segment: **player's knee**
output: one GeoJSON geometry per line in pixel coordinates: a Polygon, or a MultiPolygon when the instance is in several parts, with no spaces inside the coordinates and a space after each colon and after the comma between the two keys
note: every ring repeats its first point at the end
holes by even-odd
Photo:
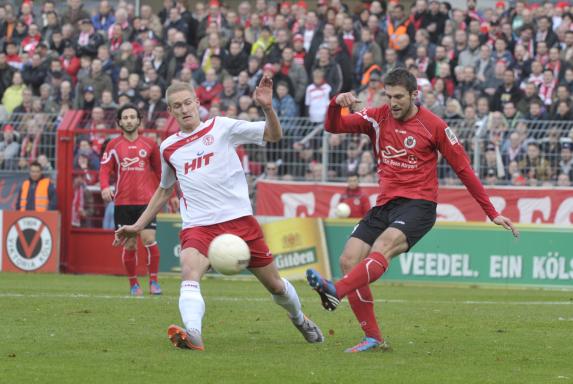
{"type": "Polygon", "coordinates": [[[339,261],[340,266],[341,270],[345,273],[349,272],[354,266],[356,263],[355,259],[351,255],[347,253],[343,253],[340,258],[339,261]]]}
{"type": "Polygon", "coordinates": [[[274,280],[269,284],[266,287],[269,292],[273,295],[281,295],[285,293],[285,285],[282,279],[279,278],[274,280]]]}

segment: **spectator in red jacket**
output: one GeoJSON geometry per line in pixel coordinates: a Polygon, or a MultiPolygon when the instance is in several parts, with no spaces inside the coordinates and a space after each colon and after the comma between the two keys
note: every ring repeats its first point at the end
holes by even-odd
{"type": "Polygon", "coordinates": [[[347,177],[347,188],[344,194],[342,194],[340,198],[339,203],[344,203],[348,204],[351,210],[349,217],[363,217],[367,213],[371,206],[367,195],[363,193],[359,185],[359,179],[356,174],[352,174],[347,177]]]}
{"type": "Polygon", "coordinates": [[[217,77],[216,73],[214,69],[210,69],[206,71],[206,79],[196,90],[196,95],[199,100],[201,105],[205,107],[206,109],[210,109],[212,103],[214,99],[219,97],[223,89],[222,84],[217,81],[217,77]]]}

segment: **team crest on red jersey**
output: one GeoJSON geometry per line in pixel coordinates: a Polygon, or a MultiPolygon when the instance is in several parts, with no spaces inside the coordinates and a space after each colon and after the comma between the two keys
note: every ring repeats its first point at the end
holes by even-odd
{"type": "Polygon", "coordinates": [[[143,158],[147,156],[147,151],[144,149],[140,149],[139,154],[139,156],[143,158]]]}
{"type": "Polygon", "coordinates": [[[207,134],[202,140],[204,145],[212,145],[214,142],[214,138],[211,134],[207,134]]]}
{"type": "Polygon", "coordinates": [[[414,148],[416,144],[416,140],[413,136],[409,136],[405,138],[404,142],[404,146],[409,149],[414,148]]]}

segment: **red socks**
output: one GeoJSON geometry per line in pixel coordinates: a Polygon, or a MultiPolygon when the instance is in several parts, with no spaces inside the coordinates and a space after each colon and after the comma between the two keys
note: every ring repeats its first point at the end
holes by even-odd
{"type": "Polygon", "coordinates": [[[160,256],[160,252],[156,241],[154,243],[148,246],[145,246],[147,252],[148,258],[147,264],[148,268],[150,281],[154,281],[157,282],[157,277],[159,266],[160,256]]]}
{"type": "Polygon", "coordinates": [[[357,290],[353,291],[348,294],[348,300],[352,310],[360,325],[364,332],[366,337],[370,337],[382,342],[382,335],[376,320],[374,309],[374,300],[370,289],[368,285],[367,285],[357,290]]]}
{"type": "Polygon", "coordinates": [[[346,275],[339,281],[335,285],[337,296],[340,300],[351,292],[363,287],[367,287],[369,283],[375,281],[381,277],[388,268],[388,262],[382,254],[378,252],[372,252],[363,260],[358,264],[346,275]]]}
{"type": "Polygon", "coordinates": [[[129,279],[130,287],[138,283],[136,270],[137,262],[136,250],[128,250],[124,248],[122,255],[122,261],[129,279]]]}

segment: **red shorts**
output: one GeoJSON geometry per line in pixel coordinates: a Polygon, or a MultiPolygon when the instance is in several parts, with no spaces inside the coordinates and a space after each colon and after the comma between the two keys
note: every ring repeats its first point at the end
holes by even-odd
{"type": "Polygon", "coordinates": [[[261,228],[254,216],[246,216],[221,223],[204,226],[200,226],[184,229],[180,233],[181,249],[194,248],[207,257],[209,245],[216,236],[226,233],[234,234],[242,238],[246,242],[250,249],[251,253],[251,257],[248,268],[258,268],[263,267],[272,263],[274,259],[264,239],[263,233],[261,228]]]}

